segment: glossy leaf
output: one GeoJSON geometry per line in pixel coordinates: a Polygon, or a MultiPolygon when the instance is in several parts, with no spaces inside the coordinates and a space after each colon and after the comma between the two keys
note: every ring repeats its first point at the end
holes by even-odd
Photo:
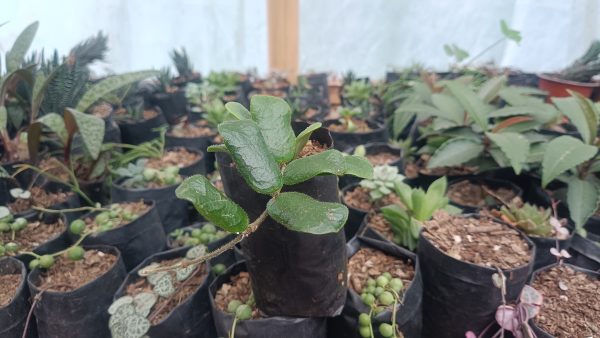
{"type": "Polygon", "coordinates": [[[41,123],[48,128],[57,135],[64,144],[67,142],[68,135],[63,117],[58,114],[54,113],[49,113],[39,118],[37,121],[41,123]]]}
{"type": "Polygon", "coordinates": [[[340,176],[347,174],[354,175],[363,178],[368,178],[372,177],[373,173],[372,167],[367,159],[357,156],[345,155],[337,150],[332,149],[313,155],[295,160],[289,163],[286,167],[283,174],[284,185],[292,185],[300,183],[319,175],[330,174],[340,176]]]}
{"type": "Polygon", "coordinates": [[[248,227],[249,221],[247,213],[238,205],[213,186],[208,179],[201,175],[194,175],[184,180],[176,190],[176,196],[181,199],[184,199],[192,203],[195,208],[205,219],[214,224],[229,232],[234,233],[242,232],[248,227]]]}
{"type": "Polygon", "coordinates": [[[259,127],[268,148],[278,163],[285,163],[290,161],[294,158],[295,152],[295,135],[291,126],[291,108],[285,100],[277,97],[262,95],[256,95],[251,98],[250,107],[250,111],[252,118],[259,127]]]}
{"type": "Polygon", "coordinates": [[[570,217],[578,228],[581,228],[596,211],[600,201],[600,195],[598,189],[599,188],[594,182],[582,180],[578,178],[573,178],[568,182],[567,199],[567,204],[569,209],[570,217]]]}
{"type": "Polygon", "coordinates": [[[301,152],[304,147],[307,143],[311,136],[313,132],[321,127],[323,125],[319,122],[310,125],[306,128],[299,134],[296,136],[295,141],[295,153],[294,157],[297,157],[301,152]]]}
{"type": "Polygon", "coordinates": [[[39,22],[35,21],[23,30],[17,38],[14,43],[11,49],[7,52],[6,57],[6,66],[7,72],[11,72],[16,70],[20,67],[27,52],[31,45],[36,34],[37,30],[39,26],[39,22]]]}
{"type": "Polygon", "coordinates": [[[343,205],[339,203],[323,202],[318,201],[307,195],[296,192],[286,192],[280,194],[268,202],[267,206],[267,210],[270,217],[290,230],[319,235],[319,234],[336,233],[342,229],[346,222],[348,215],[348,209],[343,205]]]}
{"type": "Polygon", "coordinates": [[[450,81],[446,83],[446,87],[463,107],[471,119],[483,130],[487,130],[488,121],[487,120],[487,114],[488,108],[482,100],[470,89],[467,86],[455,81],[450,81]]]}
{"type": "Polygon", "coordinates": [[[225,107],[229,113],[236,117],[236,118],[240,120],[243,119],[251,119],[251,115],[249,111],[241,104],[237,102],[229,102],[225,104],[225,107]]]}
{"type": "Polygon", "coordinates": [[[97,101],[109,93],[127,85],[140,81],[159,74],[159,72],[151,70],[149,71],[139,71],[127,73],[111,76],[91,86],[79,101],[75,109],[84,113],[89,108],[97,101]]]}
{"type": "Polygon", "coordinates": [[[433,154],[427,164],[427,168],[432,168],[459,165],[465,163],[474,158],[480,156],[484,148],[480,141],[463,138],[455,138],[447,141],[440,146],[433,154]]]}
{"type": "Polygon", "coordinates": [[[597,147],[585,144],[580,140],[570,136],[560,136],[549,142],[546,149],[542,163],[542,186],[544,187],[557,177],[566,171],[571,169],[595,156],[598,150],[597,147]]]}
{"type": "Polygon", "coordinates": [[[269,150],[261,133],[257,124],[251,120],[238,120],[234,121],[227,121],[219,124],[218,130],[240,173],[250,187],[257,192],[264,194],[270,194],[278,190],[282,187],[283,183],[281,172],[273,155],[269,150]]]}
{"type": "Polygon", "coordinates": [[[87,114],[68,108],[64,112],[64,121],[68,134],[73,135],[77,130],[80,133],[85,147],[92,158],[96,159],[100,153],[104,136],[105,126],[105,122],[101,118],[87,114]]]}
{"type": "Polygon", "coordinates": [[[526,162],[529,152],[530,145],[528,140],[522,134],[507,132],[505,133],[486,133],[486,136],[499,147],[509,161],[515,172],[517,175],[521,172],[523,165],[526,162]]]}

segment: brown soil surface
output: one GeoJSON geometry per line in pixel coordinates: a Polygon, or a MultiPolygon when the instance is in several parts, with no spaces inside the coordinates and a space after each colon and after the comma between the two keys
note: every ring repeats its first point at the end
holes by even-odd
{"type": "Polygon", "coordinates": [[[526,242],[517,231],[507,225],[499,223],[484,217],[477,219],[450,215],[443,211],[437,211],[432,219],[423,223],[424,227],[423,235],[432,242],[434,246],[453,258],[478,265],[492,268],[511,269],[526,265],[531,259],[531,250],[526,242]]]}
{"type": "Polygon", "coordinates": [[[366,212],[371,211],[378,209],[383,206],[394,204],[401,204],[399,197],[392,193],[385,196],[379,200],[375,202],[372,201],[368,189],[359,186],[349,191],[346,191],[343,197],[344,201],[347,205],[352,207],[366,212]]]}
{"type": "Polygon", "coordinates": [[[39,165],[40,169],[41,169],[50,174],[58,178],[62,181],[69,181],[70,179],[69,172],[65,171],[63,167],[58,164],[59,160],[53,157],[49,157],[51,158],[46,158],[41,161],[39,165]]]}
{"type": "Polygon", "coordinates": [[[19,251],[30,251],[38,247],[48,241],[53,239],[66,230],[66,226],[60,217],[56,222],[47,224],[41,221],[30,221],[25,228],[17,232],[14,241],[12,238],[12,232],[10,231],[4,233],[0,232],[0,243],[14,242],[19,244],[19,251]]]}
{"type": "MultiPolygon", "coordinates": [[[[222,285],[215,295],[215,303],[218,309],[226,313],[227,313],[227,307],[230,301],[237,300],[245,304],[252,293],[251,282],[248,272],[243,272],[231,277],[231,281],[222,285]]],[[[252,319],[259,319],[262,315],[256,306],[252,306],[252,319]]]]}
{"type": "Polygon", "coordinates": [[[368,226],[374,230],[378,232],[385,238],[390,241],[393,241],[394,237],[394,234],[392,230],[391,225],[384,217],[381,213],[370,214],[368,220],[368,226]]]}
{"type": "MultiPolygon", "coordinates": [[[[147,212],[150,208],[150,206],[145,204],[143,200],[138,202],[123,202],[118,204],[123,208],[124,211],[128,211],[135,215],[141,216],[147,212]]],[[[84,221],[86,224],[86,229],[93,231],[97,230],[99,226],[95,221],[95,217],[87,217],[84,221]]],[[[132,222],[124,219],[119,219],[119,223],[113,225],[113,229],[123,226],[132,222]]]]}
{"type": "Polygon", "coordinates": [[[365,156],[370,163],[375,166],[378,165],[384,165],[392,163],[399,160],[400,156],[393,154],[385,152],[381,152],[381,153],[372,154],[368,154],[365,156]]]}
{"type": "Polygon", "coordinates": [[[28,199],[16,199],[15,202],[9,204],[8,207],[12,213],[21,213],[30,210],[33,206],[42,207],[46,208],[59,203],[66,201],[69,197],[73,195],[73,192],[61,192],[61,191],[54,193],[48,192],[40,187],[34,186],[29,190],[31,193],[31,197],[28,199]]]}
{"type": "MultiPolygon", "coordinates": [[[[176,291],[169,297],[165,298],[160,296],[154,305],[150,314],[149,319],[152,325],[158,324],[172,312],[176,308],[194,294],[203,283],[207,276],[206,265],[202,263],[193,275],[185,280],[180,282],[175,278],[175,272],[172,271],[168,272],[172,275],[176,291]]],[[[146,278],[142,278],[127,286],[126,294],[132,296],[136,295],[143,292],[152,292],[152,285],[148,282],[146,278]]],[[[181,260],[181,257],[168,260],[164,260],[159,262],[163,266],[175,264],[181,260]]]]}
{"type": "Polygon", "coordinates": [[[200,160],[200,155],[197,153],[188,151],[188,150],[182,147],[179,147],[166,151],[160,159],[156,158],[149,158],[144,167],[156,169],[160,169],[169,166],[175,166],[181,168],[186,167],[200,160]]]}
{"type": "Polygon", "coordinates": [[[401,259],[388,255],[378,250],[370,248],[362,248],[350,258],[348,265],[348,270],[349,286],[356,292],[360,294],[368,279],[370,278],[375,279],[383,273],[388,272],[395,278],[400,278],[403,282],[404,286],[404,290],[409,287],[415,273],[414,268],[410,262],[406,262],[401,259]]]}
{"type": "MultiPolygon", "coordinates": [[[[17,137],[13,139],[9,139],[9,143],[10,149],[13,149],[13,158],[9,160],[12,162],[21,161],[25,161],[29,159],[29,152],[27,142],[20,142],[19,138],[17,137]]],[[[0,154],[0,159],[2,163],[10,162],[9,161],[7,153],[0,154]]]]}
{"type": "Polygon", "coordinates": [[[406,163],[405,168],[405,176],[408,178],[416,178],[420,174],[435,176],[455,176],[472,174],[477,172],[478,168],[476,167],[464,166],[464,165],[452,167],[444,167],[434,168],[428,169],[426,166],[428,161],[431,156],[426,154],[422,154],[420,158],[415,161],[406,163]]]}
{"type": "MultiPolygon", "coordinates": [[[[369,126],[366,121],[359,119],[352,118],[352,122],[354,123],[356,127],[355,131],[352,132],[354,133],[363,133],[372,131],[372,130],[369,126]]],[[[327,127],[330,131],[335,132],[347,132],[347,130],[346,125],[341,123],[339,124],[333,123],[335,124],[331,124],[327,127]]]]}
{"type": "Polygon", "coordinates": [[[21,274],[7,274],[5,275],[0,275],[0,284],[3,288],[0,288],[0,309],[9,304],[17,294],[17,290],[21,282],[21,274]]]}
{"type": "Polygon", "coordinates": [[[109,116],[113,110],[113,108],[111,104],[105,102],[96,105],[91,108],[91,114],[97,117],[103,118],[103,119],[109,116]]]}
{"type": "Polygon", "coordinates": [[[117,260],[117,256],[97,250],[86,250],[83,260],[73,261],[64,256],[57,257],[54,265],[49,269],[40,274],[40,280],[36,283],[38,288],[44,290],[49,290],[61,292],[67,292],[75,290],[91,282],[104,274],[113,267],[117,260]]]}
{"type": "Polygon", "coordinates": [[[537,275],[532,286],[544,296],[540,314],[534,320],[537,325],[545,331],[558,338],[573,338],[600,337],[600,305],[598,301],[600,293],[600,279],[593,279],[582,272],[578,272],[567,266],[556,266],[537,275]]]}
{"type": "Polygon", "coordinates": [[[329,149],[328,148],[327,145],[319,143],[315,141],[311,140],[309,140],[300,153],[298,157],[301,158],[320,153],[325,151],[329,149]]]}
{"type": "Polygon", "coordinates": [[[464,180],[448,186],[448,197],[450,201],[462,205],[473,207],[484,207],[487,205],[491,205],[501,203],[501,201],[510,202],[516,195],[512,189],[503,187],[497,188],[493,188],[483,185],[471,182],[467,180],[464,180]],[[498,202],[496,196],[502,200],[498,202]],[[492,195],[486,191],[490,191],[494,194],[492,195]]]}
{"type": "Polygon", "coordinates": [[[212,129],[205,125],[201,125],[200,123],[183,123],[173,126],[172,128],[168,133],[169,136],[180,138],[192,138],[206,136],[214,136],[216,133],[212,129]]]}

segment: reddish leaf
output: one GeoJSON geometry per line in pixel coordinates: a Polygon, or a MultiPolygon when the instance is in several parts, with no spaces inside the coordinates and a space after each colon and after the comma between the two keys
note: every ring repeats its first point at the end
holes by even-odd
{"type": "Polygon", "coordinates": [[[495,133],[503,129],[519,123],[531,121],[533,120],[533,118],[529,116],[516,116],[507,119],[501,122],[494,127],[492,131],[493,132],[495,133]]]}
{"type": "Polygon", "coordinates": [[[495,316],[497,322],[502,328],[511,332],[514,332],[518,326],[518,319],[516,316],[517,313],[513,307],[506,305],[502,305],[498,307],[495,316]]]}

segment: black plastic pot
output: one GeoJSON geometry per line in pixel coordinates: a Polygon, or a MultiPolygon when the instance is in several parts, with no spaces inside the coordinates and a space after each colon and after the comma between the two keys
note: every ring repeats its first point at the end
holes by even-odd
{"type": "MultiPolygon", "coordinates": [[[[128,224],[94,235],[86,237],[83,242],[84,245],[108,245],[116,247],[121,253],[124,264],[128,271],[135,267],[146,258],[153,254],[164,250],[166,238],[155,203],[152,201],[146,201],[145,204],[150,206],[150,209],[128,224]]],[[[71,242],[73,243],[80,237],[69,232],[67,232],[71,242]]],[[[99,212],[94,212],[83,216],[82,219],[89,217],[93,217],[99,212]]]]}
{"type": "MultiPolygon", "coordinates": [[[[548,333],[536,325],[533,321],[530,321],[530,325],[537,337],[538,338],[554,338],[556,337],[548,333]]],[[[593,271],[587,270],[577,266],[570,265],[569,263],[565,265],[572,268],[577,271],[584,273],[593,278],[600,279],[600,271],[593,271]]],[[[544,271],[553,268],[558,264],[553,264],[548,266],[544,267],[533,272],[528,284],[532,285],[534,281],[536,276],[540,273],[544,271]]],[[[572,314],[574,317],[580,314],[572,314]]]]}
{"type": "MultiPolygon", "coordinates": [[[[309,317],[325,317],[337,315],[341,312],[345,299],[346,285],[342,285],[337,281],[346,278],[345,234],[342,230],[337,233],[321,235],[313,235],[289,230],[269,217],[257,230],[242,242],[242,249],[248,260],[247,267],[253,282],[253,289],[258,307],[267,315],[304,316],[309,317]]],[[[217,159],[226,194],[246,211],[251,219],[256,219],[265,209],[269,196],[256,193],[248,186],[233,165],[230,156],[225,153],[217,153],[217,159]]],[[[329,175],[315,177],[297,185],[284,187],[283,191],[295,191],[304,193],[320,201],[339,202],[339,194],[337,186],[337,177],[329,175]]],[[[332,144],[326,129],[321,128],[312,133],[311,139],[327,144],[332,144]]]]}
{"type": "Polygon", "coordinates": [[[579,267],[595,271],[600,271],[600,241],[594,241],[576,234],[572,237],[570,251],[572,257],[568,262],[579,267]]]}
{"type": "MultiPolygon", "coordinates": [[[[78,194],[74,193],[67,198],[64,202],[58,203],[47,208],[51,209],[58,210],[66,209],[77,208],[81,206],[81,202],[78,194]]],[[[54,193],[59,192],[57,191],[67,192],[71,191],[70,187],[62,183],[53,181],[49,181],[42,185],[43,189],[49,192],[54,193]]],[[[18,214],[14,216],[18,217],[30,217],[39,214],[39,212],[32,209],[18,214]]],[[[69,212],[65,214],[66,220],[69,222],[79,217],[82,214],[78,212],[69,212]]],[[[57,214],[47,213],[43,213],[43,218],[48,217],[51,219],[55,219],[57,214]]]]}
{"type": "Polygon", "coordinates": [[[131,189],[120,186],[124,179],[122,178],[117,180],[113,181],[111,188],[111,194],[113,202],[148,200],[154,200],[162,224],[166,233],[170,233],[174,229],[188,225],[188,202],[177,198],[175,194],[175,191],[179,184],[159,188],[147,189],[131,189]]]}
{"type": "MultiPolygon", "coordinates": [[[[37,321],[38,332],[40,338],[69,337],[110,337],[108,322],[109,316],[107,310],[112,302],[113,296],[118,287],[126,276],[126,272],[119,252],[116,248],[108,246],[88,246],[85,250],[95,249],[118,256],[118,259],[111,269],[96,279],[77,289],[67,292],[61,292],[45,290],[36,304],[33,311],[37,321]]],[[[42,290],[37,286],[41,278],[39,269],[36,269],[29,274],[27,281],[32,296],[37,296],[42,290]]]]}
{"type": "MultiPolygon", "coordinates": [[[[93,202],[99,203],[103,205],[108,203],[110,199],[109,185],[106,182],[106,178],[96,179],[98,180],[79,182],[80,188],[93,202]]],[[[82,199],[81,203],[83,204],[88,203],[82,199]]]]}
{"type": "MultiPolygon", "coordinates": [[[[434,246],[432,242],[421,234],[417,251],[424,285],[423,302],[423,337],[464,337],[465,332],[469,331],[480,332],[493,320],[497,307],[502,303],[501,292],[493,285],[492,274],[497,273],[496,269],[473,264],[455,259],[434,246]]],[[[521,236],[532,248],[529,263],[519,267],[502,271],[506,277],[506,299],[509,304],[518,297],[533,268],[535,253],[535,246],[525,235],[521,236]]]]}
{"type": "MultiPolygon", "coordinates": [[[[39,255],[49,254],[57,252],[63,250],[69,246],[70,242],[67,232],[68,232],[68,226],[69,222],[64,215],[59,216],[58,214],[51,214],[40,220],[46,223],[51,223],[56,222],[60,216],[65,225],[65,229],[64,231],[33,249],[31,251],[39,255]]],[[[14,257],[18,259],[28,266],[29,262],[34,258],[30,255],[21,254],[14,257]]],[[[38,214],[34,214],[27,217],[28,221],[32,221],[40,217],[38,214]]]]}
{"type": "MultiPolygon", "coordinates": [[[[235,338],[250,338],[254,337],[269,338],[279,338],[283,337],[290,338],[323,338],[327,337],[327,323],[325,318],[315,318],[285,317],[276,316],[265,318],[237,321],[235,331],[235,338]]],[[[227,337],[233,323],[233,316],[218,309],[214,300],[215,295],[222,285],[230,281],[231,277],[236,275],[246,270],[245,262],[238,262],[232,266],[224,273],[216,278],[210,286],[209,290],[210,304],[217,333],[214,337],[227,337]]]]}
{"type": "MultiPolygon", "coordinates": [[[[217,336],[213,325],[207,289],[211,281],[209,273],[204,281],[201,285],[188,299],[184,301],[178,306],[166,317],[158,324],[151,326],[147,334],[150,337],[192,337],[213,338],[217,336]]],[[[140,279],[138,272],[141,268],[145,267],[154,262],[184,257],[189,248],[179,248],[155,254],[147,258],[133,270],[129,273],[114,295],[115,300],[125,295],[127,286],[134,283],[140,279]]]]}
{"type": "MultiPolygon", "coordinates": [[[[409,286],[404,292],[401,303],[397,307],[396,318],[396,322],[401,331],[406,338],[420,338],[422,327],[422,294],[423,288],[418,260],[415,254],[399,247],[386,243],[376,242],[368,238],[358,237],[351,240],[348,244],[348,258],[352,257],[359,249],[366,247],[376,249],[383,252],[388,255],[407,261],[412,261],[415,268],[415,275],[409,286]]],[[[362,313],[369,313],[369,308],[361,299],[359,294],[349,288],[344,309],[341,315],[330,320],[328,324],[329,328],[330,336],[349,338],[359,338],[358,326],[358,316],[362,313]]],[[[381,337],[377,329],[382,322],[391,323],[392,311],[385,311],[372,318],[372,324],[376,337],[381,337]]]]}
{"type": "MultiPolygon", "coordinates": [[[[488,178],[481,176],[472,176],[451,181],[448,185],[448,191],[454,185],[458,184],[466,180],[475,185],[482,186],[484,185],[493,189],[504,188],[510,189],[515,193],[515,197],[522,197],[523,193],[521,188],[509,181],[497,179],[488,178]]],[[[463,210],[464,213],[476,213],[482,208],[475,206],[461,204],[450,200],[449,203],[463,210]]],[[[487,205],[488,208],[493,208],[501,206],[502,204],[494,199],[495,203],[491,205],[487,205]]],[[[511,202],[509,201],[505,201],[506,203],[511,202]]]]}
{"type": "MultiPolygon", "coordinates": [[[[198,160],[187,166],[180,168],[179,173],[184,176],[190,176],[198,174],[206,175],[206,161],[205,152],[198,148],[192,147],[184,147],[189,152],[195,153],[200,156],[198,160]]],[[[167,147],[166,150],[167,151],[171,150],[176,147],[167,147]]]]}
{"type": "Polygon", "coordinates": [[[150,99],[150,103],[159,107],[161,110],[166,120],[170,124],[176,124],[182,117],[186,115],[187,111],[187,100],[185,94],[185,89],[180,89],[172,93],[167,93],[163,92],[154,94],[150,99]]]}
{"type": "Polygon", "coordinates": [[[539,77],[533,73],[528,73],[513,71],[508,74],[508,79],[507,84],[510,86],[522,86],[527,87],[538,88],[539,77]]]}
{"type": "Polygon", "coordinates": [[[203,152],[203,156],[202,161],[204,166],[204,170],[203,174],[214,171],[214,153],[209,153],[206,151],[207,147],[213,144],[212,140],[216,135],[186,138],[182,137],[175,137],[167,133],[165,137],[166,145],[168,147],[184,147],[189,150],[194,149],[198,149],[203,152]]]}
{"type": "Polygon", "coordinates": [[[368,212],[367,210],[362,210],[348,205],[344,200],[344,196],[347,192],[352,191],[358,186],[358,182],[345,187],[341,191],[341,200],[344,205],[348,208],[349,212],[348,219],[344,227],[345,232],[347,241],[350,241],[357,233],[360,227],[368,212]]]}
{"type": "MultiPolygon", "coordinates": [[[[330,131],[334,144],[334,148],[341,151],[358,146],[358,145],[377,142],[386,142],[388,138],[388,133],[387,128],[383,125],[375,122],[367,121],[367,123],[372,130],[368,132],[358,132],[354,133],[348,132],[338,132],[330,131]]],[[[341,124],[340,120],[327,120],[322,124],[326,127],[335,124],[341,124]]]]}
{"type": "Polygon", "coordinates": [[[155,139],[159,137],[160,133],[157,129],[166,123],[164,116],[159,112],[155,117],[145,120],[138,121],[124,120],[119,120],[117,123],[119,126],[121,133],[121,138],[123,143],[135,145],[155,139]]]}
{"type": "MultiPolygon", "coordinates": [[[[29,298],[29,291],[26,285],[27,271],[24,264],[15,258],[5,257],[0,260],[0,275],[13,274],[20,274],[21,280],[16,292],[15,296],[10,303],[0,309],[0,337],[9,338],[17,338],[22,337],[30,307],[29,298]]],[[[37,337],[36,330],[35,320],[32,318],[28,326],[28,333],[27,337],[37,337]]]]}
{"type": "MultiPolygon", "coordinates": [[[[364,145],[366,155],[373,155],[381,153],[389,153],[394,155],[399,156],[399,159],[386,165],[398,167],[400,173],[402,173],[404,169],[404,165],[402,155],[402,149],[395,147],[383,142],[375,142],[373,143],[369,143],[364,145]]],[[[340,189],[354,183],[358,183],[361,179],[354,176],[346,175],[339,178],[340,189]]],[[[353,154],[356,148],[357,147],[346,149],[345,152],[349,154],[353,154]]]]}

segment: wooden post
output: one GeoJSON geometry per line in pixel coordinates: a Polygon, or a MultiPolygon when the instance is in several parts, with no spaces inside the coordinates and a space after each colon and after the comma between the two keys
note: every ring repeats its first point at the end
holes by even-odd
{"type": "Polygon", "coordinates": [[[290,82],[295,83],[298,74],[299,62],[299,11],[298,0],[267,0],[268,14],[269,48],[269,69],[273,72],[284,72],[290,82]]]}

